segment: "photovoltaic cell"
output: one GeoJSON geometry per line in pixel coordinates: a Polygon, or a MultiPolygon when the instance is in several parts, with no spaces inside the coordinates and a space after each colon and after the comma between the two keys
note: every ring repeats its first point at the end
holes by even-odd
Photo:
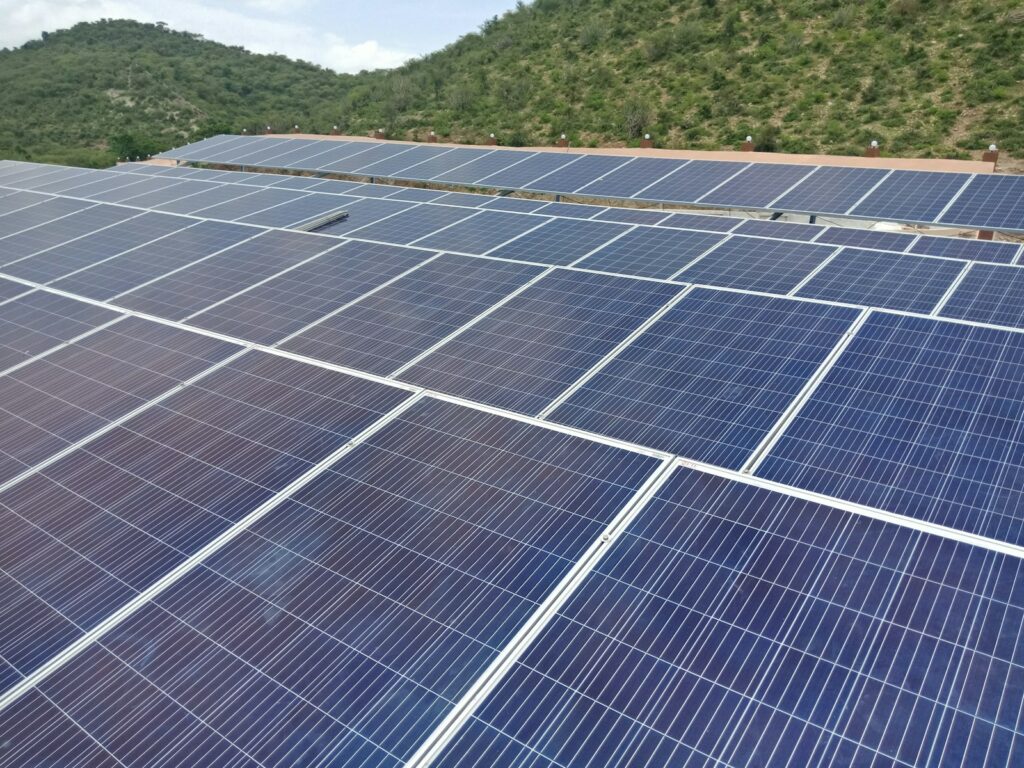
{"type": "Polygon", "coordinates": [[[375,162],[370,161],[359,169],[360,174],[386,177],[395,175],[402,170],[450,152],[451,148],[443,147],[417,146],[408,146],[405,151],[375,162]]]}
{"type": "Polygon", "coordinates": [[[337,241],[313,235],[273,230],[269,230],[254,238],[117,297],[118,304],[131,309],[174,320],[180,320],[319,253],[337,245],[337,241]]]}
{"type": "Polygon", "coordinates": [[[13,281],[0,278],[0,302],[4,302],[33,289],[29,287],[13,281]]]}
{"type": "Polygon", "coordinates": [[[740,469],[856,319],[858,310],[799,301],[697,288],[628,346],[550,415],[552,421],[731,469],[740,469]]]}
{"type": "Polygon", "coordinates": [[[1020,559],[689,469],[679,467],[489,696],[434,765],[440,768],[555,768],[611,768],[632,763],[654,766],[807,766],[1014,765],[1023,758],[1018,706],[1023,642],[1016,628],[1024,611],[1020,559]]]}
{"type": "Polygon", "coordinates": [[[483,150],[468,148],[455,148],[450,151],[433,158],[413,164],[409,163],[397,174],[398,178],[417,180],[429,180],[454,169],[481,156],[483,150]]]}
{"type": "Polygon", "coordinates": [[[400,187],[392,185],[372,183],[366,183],[345,193],[348,195],[369,198],[387,198],[392,196],[402,189],[400,187]]]}
{"type": "Polygon", "coordinates": [[[349,234],[353,237],[398,244],[406,244],[460,221],[474,214],[473,210],[441,205],[419,205],[389,218],[360,228],[350,230],[349,234]]]}
{"type": "Polygon", "coordinates": [[[728,232],[735,229],[743,220],[738,218],[719,216],[682,213],[675,213],[659,223],[659,226],[665,227],[724,232],[728,232]]]}
{"type": "Polygon", "coordinates": [[[537,414],[678,292],[678,286],[605,275],[559,271],[551,273],[411,367],[399,378],[417,385],[526,414],[537,414]]]}
{"type": "MultiPolygon", "coordinates": [[[[154,191],[150,190],[133,197],[124,199],[122,204],[151,209],[158,209],[165,204],[181,200],[184,204],[184,199],[219,187],[211,182],[195,180],[183,180],[176,184],[154,191]]],[[[248,190],[243,189],[236,189],[236,194],[242,194],[248,190]]]]}
{"type": "Polygon", "coordinates": [[[436,233],[415,241],[416,246],[438,250],[447,250],[473,254],[483,254],[551,220],[547,217],[516,214],[496,211],[485,211],[436,233]]]}
{"type": "Polygon", "coordinates": [[[814,168],[810,166],[766,163],[753,165],[699,199],[702,204],[719,204],[731,207],[748,207],[761,208],[766,206],[785,192],[792,186],[812,173],[814,168]]]}
{"type": "Polygon", "coordinates": [[[282,345],[283,349],[310,357],[380,375],[388,375],[451,334],[539,274],[541,267],[444,254],[388,286],[315,325],[282,345]]]}
{"type": "MultiPolygon", "coordinates": [[[[137,184],[104,191],[96,192],[90,195],[90,199],[101,202],[119,203],[157,192],[165,192],[169,190],[177,190],[186,184],[186,180],[156,177],[147,177],[137,184]]],[[[186,194],[183,190],[181,194],[186,194]]]]}
{"type": "Polygon", "coordinates": [[[228,185],[211,185],[208,190],[153,205],[152,207],[162,211],[173,213],[190,214],[205,208],[210,208],[223,203],[241,200],[244,196],[253,195],[259,192],[261,188],[255,187],[228,185]]]}
{"type": "Polygon", "coordinates": [[[939,313],[943,316],[1024,329],[1024,269],[1009,266],[974,264],[939,313]]]}
{"type": "Polygon", "coordinates": [[[594,216],[594,220],[651,225],[656,225],[662,222],[671,215],[666,211],[645,210],[610,207],[594,216]]]}
{"type": "Polygon", "coordinates": [[[293,202],[303,198],[305,193],[288,190],[280,190],[272,188],[258,190],[252,194],[247,194],[237,199],[193,211],[194,215],[205,218],[234,221],[248,217],[252,214],[280,205],[293,202]]]}
{"type": "Polygon", "coordinates": [[[391,197],[393,199],[414,202],[430,202],[445,196],[448,193],[436,190],[410,187],[403,189],[391,197]]]}
{"type": "Polygon", "coordinates": [[[446,205],[478,208],[493,198],[492,196],[472,193],[450,192],[432,202],[446,205]]]}
{"type": "Polygon", "coordinates": [[[671,278],[682,269],[723,240],[724,236],[719,234],[683,230],[652,228],[639,228],[623,236],[580,262],[577,266],[588,269],[657,278],[671,278]]]}
{"type": "Polygon", "coordinates": [[[0,216],[17,211],[42,202],[51,198],[48,196],[26,191],[11,191],[0,200],[0,216]]]}
{"type": "Polygon", "coordinates": [[[140,211],[112,206],[101,205],[74,213],[0,239],[0,264],[9,264],[82,236],[96,230],[124,221],[140,214],[140,211]]]}
{"type": "Polygon", "coordinates": [[[236,345],[136,318],[128,318],[47,355],[0,378],[0,483],[3,483],[81,439],[241,349],[236,345]]]}
{"type": "Polygon", "coordinates": [[[823,231],[824,227],[819,226],[761,219],[746,219],[734,231],[740,234],[754,236],[804,241],[809,241],[813,239],[823,231]]]}
{"type": "Polygon", "coordinates": [[[39,254],[7,265],[3,270],[8,274],[41,283],[47,283],[75,271],[88,267],[154,240],[196,224],[195,220],[164,214],[147,212],[136,217],[94,233],[46,250],[39,254]]]}
{"type": "Polygon", "coordinates": [[[689,161],[675,161],[662,158],[648,158],[638,157],[603,177],[579,189],[578,194],[612,198],[628,198],[686,164],[689,161]]]}
{"type": "MultiPolygon", "coordinates": [[[[315,177],[303,176],[285,176],[271,184],[274,188],[306,191],[316,187],[323,183],[323,179],[315,177]]],[[[229,177],[222,180],[225,181],[230,181],[229,177]]]]}
{"type": "Polygon", "coordinates": [[[200,221],[193,226],[149,243],[89,268],[63,278],[54,283],[53,287],[91,298],[105,300],[128,291],[160,276],[258,235],[262,231],[252,227],[210,221],[200,221]]]}
{"type": "Polygon", "coordinates": [[[628,225],[573,219],[553,219],[537,229],[488,254],[496,258],[508,258],[561,266],[571,264],[628,230],[628,225]]]}
{"type": "Polygon", "coordinates": [[[392,246],[350,242],[330,250],[311,262],[301,265],[206,310],[188,320],[190,324],[227,335],[263,344],[272,344],[318,320],[328,313],[356,299],[423,261],[432,254],[423,251],[392,246]]]}
{"type": "Polygon", "coordinates": [[[835,251],[834,247],[812,244],[736,236],[726,240],[694,264],[677,275],[676,279],[687,282],[781,294],[788,293],[835,251]]]}
{"type": "Polygon", "coordinates": [[[239,222],[256,224],[268,227],[293,227],[322,217],[329,214],[346,210],[350,203],[347,199],[336,195],[320,194],[313,192],[293,201],[269,208],[238,219],[239,222]]]}
{"type": "Polygon", "coordinates": [[[905,252],[915,240],[914,235],[904,233],[880,231],[856,228],[827,227],[815,242],[897,252],[905,252]]]}
{"type": "Polygon", "coordinates": [[[845,248],[796,292],[805,297],[877,307],[925,313],[931,312],[963,270],[965,262],[927,257],[845,248]]]}
{"type": "Polygon", "coordinates": [[[942,223],[951,223],[980,228],[1024,230],[1024,179],[1011,175],[982,174],[975,177],[952,205],[941,217],[942,223]]]}
{"type": "Polygon", "coordinates": [[[548,203],[542,200],[536,200],[521,198],[506,197],[493,197],[491,201],[483,203],[481,207],[490,210],[499,210],[511,212],[528,213],[538,212],[538,209],[546,207],[548,203]]]}
{"type": "Polygon", "coordinates": [[[548,204],[537,212],[555,216],[583,219],[589,219],[605,210],[603,206],[558,202],[548,204]]]}
{"type": "Polygon", "coordinates": [[[1018,438],[1024,425],[1024,334],[931,319],[878,313],[869,318],[758,469],[762,477],[933,523],[1015,544],[1024,543],[1024,443],[1018,438]]]}
{"type": "Polygon", "coordinates": [[[551,173],[579,159],[579,155],[562,154],[543,152],[539,152],[531,157],[486,177],[481,178],[477,181],[483,186],[508,189],[523,189],[531,182],[546,174],[551,173]]]}
{"type": "Polygon", "coordinates": [[[657,465],[652,459],[440,401],[423,401],[353,451],[41,685],[41,690],[65,718],[39,733],[39,708],[21,703],[5,714],[22,762],[31,763],[63,741],[62,730],[86,731],[123,764],[185,763],[225,766],[320,764],[391,768],[403,764],[631,497],[657,465]]]}
{"type": "Polygon", "coordinates": [[[946,237],[922,236],[913,244],[909,252],[930,255],[1006,264],[1012,263],[1020,250],[1020,243],[986,241],[973,239],[946,237]]]}
{"type": "Polygon", "coordinates": [[[39,290],[0,305],[0,372],[5,370],[120,317],[120,313],[39,290]]]}
{"type": "Polygon", "coordinates": [[[320,234],[342,235],[412,208],[414,204],[405,202],[380,199],[360,199],[339,197],[341,201],[350,200],[354,202],[343,202],[344,208],[349,214],[347,218],[327,225],[316,230],[320,234]]]}
{"type": "Polygon", "coordinates": [[[834,167],[822,166],[811,176],[800,182],[797,186],[773,204],[772,208],[797,212],[844,214],[890,172],[880,169],[834,167]]]}
{"type": "Polygon", "coordinates": [[[576,162],[567,165],[551,173],[535,179],[524,185],[527,189],[560,193],[571,193],[593,182],[602,176],[625,164],[629,158],[621,157],[594,155],[581,156],[576,162]]]}
{"type": "Polygon", "coordinates": [[[434,180],[440,182],[466,184],[471,184],[495,174],[508,167],[525,160],[533,154],[531,152],[505,149],[492,151],[485,154],[478,152],[478,157],[453,169],[435,176],[434,180]]]}
{"type": "Polygon", "coordinates": [[[277,493],[409,396],[407,392],[258,352],[250,352],[0,493],[0,556],[5,564],[4,600],[0,604],[0,655],[22,674],[29,673],[277,493]]]}
{"type": "Polygon", "coordinates": [[[634,195],[634,199],[671,202],[693,202],[746,167],[746,163],[719,161],[708,161],[694,160],[665,178],[634,195]]]}
{"type": "Polygon", "coordinates": [[[853,215],[888,220],[919,221],[927,223],[935,221],[952,198],[964,185],[969,177],[965,174],[922,171],[901,171],[888,177],[849,213],[853,215]]]}
{"type": "Polygon", "coordinates": [[[363,185],[353,182],[340,180],[328,179],[323,181],[317,188],[318,192],[333,194],[348,194],[354,189],[363,185]]]}
{"type": "Polygon", "coordinates": [[[35,205],[0,216],[0,237],[6,237],[12,234],[53,221],[61,217],[93,207],[95,203],[67,198],[52,198],[35,205]]]}

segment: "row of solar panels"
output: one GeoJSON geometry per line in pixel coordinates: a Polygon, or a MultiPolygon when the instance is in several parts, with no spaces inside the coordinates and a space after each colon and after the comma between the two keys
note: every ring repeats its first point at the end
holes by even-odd
{"type": "Polygon", "coordinates": [[[235,136],[221,135],[160,155],[165,158],[197,162],[310,171],[601,198],[613,198],[714,207],[754,209],[957,226],[1004,231],[1024,231],[1024,177],[1017,176],[723,161],[682,160],[472,147],[441,147],[415,144],[235,136]]]}
{"type": "MultiPolygon", "coordinates": [[[[350,217],[321,231],[361,240],[397,245],[414,244],[417,248],[551,266],[662,279],[957,318],[1007,327],[1024,327],[1024,272],[1020,266],[973,263],[961,260],[740,235],[476,209],[429,203],[402,203],[399,211],[386,207],[390,200],[367,199],[344,206],[350,217]]],[[[0,199],[0,246],[0,263],[7,274],[73,291],[103,290],[102,299],[114,295],[102,279],[96,288],[82,285],[115,268],[115,263],[91,269],[94,259],[107,260],[127,251],[141,259],[152,250],[181,248],[177,266],[208,254],[191,241],[206,232],[206,226],[172,234],[196,222],[195,218],[141,212],[128,204],[110,205],[8,190],[0,199]],[[153,240],[154,248],[133,250],[153,240]]],[[[258,211],[266,202],[243,189],[240,197],[203,208],[210,201],[194,202],[197,216],[231,215],[244,224],[267,220],[275,210],[287,209],[287,216],[308,215],[309,208],[299,214],[300,199],[258,211]]],[[[219,184],[218,195],[238,194],[239,185],[219,184]]],[[[826,237],[840,241],[848,230],[830,228],[826,237]]],[[[27,184],[32,182],[4,177],[0,168],[0,183],[27,184]]],[[[238,228],[238,236],[251,236],[259,230],[238,228]]],[[[179,210],[186,197],[175,203],[158,205],[179,210]]],[[[933,241],[976,243],[945,238],[927,238],[933,241]]],[[[338,204],[315,204],[322,211],[338,204]]],[[[1015,254],[1017,245],[998,243],[1008,248],[1015,254]]]]}
{"type": "MultiPolygon", "coordinates": [[[[0,470],[0,708],[0,765],[402,765],[434,745],[439,766],[611,766],[626,763],[1014,765],[1021,760],[1024,588],[1019,558],[694,469],[537,422],[416,393],[408,384],[346,373],[42,290],[0,279],[0,470]],[[468,720],[447,720],[485,678],[468,720]]],[[[557,420],[647,440],[685,439],[685,453],[736,466],[771,430],[825,358],[841,355],[754,472],[933,523],[1020,544],[1023,335],[944,321],[713,290],[450,255],[423,262],[423,251],[271,230],[141,287],[149,308],[216,305],[238,329],[297,307],[338,324],[313,342],[366,338],[370,361],[411,343],[430,351],[400,379],[487,397],[491,380],[512,405],[557,420]],[[245,285],[252,304],[232,305],[221,293],[245,285]],[[488,314],[447,343],[450,332],[482,311],[488,314]],[[259,278],[292,264],[287,282],[259,278]],[[364,297],[336,312],[346,290],[364,297]]],[[[161,261],[142,254],[133,262],[143,283],[161,261]]],[[[252,228],[201,221],[190,228],[222,233],[252,228]]]]}
{"type": "MultiPolygon", "coordinates": [[[[273,226],[297,227],[322,211],[329,212],[341,205],[350,216],[327,231],[363,236],[358,229],[410,209],[428,205],[409,217],[411,226],[403,226],[406,216],[385,226],[387,242],[394,242],[404,228],[403,244],[424,237],[470,213],[448,210],[453,207],[507,212],[521,215],[502,217],[505,221],[519,220],[525,228],[531,221],[519,217],[528,214],[540,216],[744,235],[966,259],[994,263],[1015,263],[1023,257],[1020,244],[739,218],[646,210],[602,207],[420,189],[258,173],[253,174],[128,163],[115,169],[132,175],[112,180],[110,171],[90,171],[24,163],[10,166],[6,173],[0,163],[0,182],[17,189],[134,205],[173,212],[273,226]],[[134,180],[140,173],[162,177],[158,180],[134,180]],[[228,184],[241,184],[243,189],[223,188],[228,184]]],[[[585,242],[602,243],[624,230],[597,225],[561,224],[585,242]]],[[[554,229],[537,231],[525,244],[565,242],[554,229]]]]}
{"type": "MultiPolygon", "coordinates": [[[[935,378],[931,368],[951,372],[932,431],[920,433],[925,415],[913,408],[909,424],[888,410],[902,404],[891,388],[861,406],[844,383],[816,394],[850,398],[848,419],[869,412],[870,440],[866,448],[840,429],[844,414],[793,424],[778,443],[770,443],[779,422],[818,369],[863,318],[861,309],[837,304],[547,266],[184,218],[107,206],[125,221],[77,239],[73,215],[0,239],[0,248],[16,246],[26,252],[40,240],[52,247],[0,267],[3,275],[77,295],[252,343],[277,346],[295,354],[558,423],[595,434],[735,470],[754,468],[771,447],[760,476],[995,538],[1017,540],[1019,512],[993,513],[1018,492],[1018,474],[997,469],[1010,461],[1021,403],[1014,396],[1020,332],[875,311],[856,335],[853,349],[867,348],[857,365],[894,371],[900,364],[878,339],[893,329],[923,361],[910,379],[914,392],[927,391],[935,378]],[[905,446],[914,455],[932,449],[940,470],[919,509],[896,493],[889,456],[905,446]],[[992,397],[990,420],[955,419],[957,433],[988,441],[982,446],[942,437],[941,427],[956,409],[976,405],[974,398],[992,397]],[[886,477],[884,498],[875,499],[872,482],[851,482],[847,444],[857,445],[854,478],[886,477]],[[972,480],[990,454],[994,463],[979,480],[972,480]],[[980,372],[991,363],[995,381],[980,372]],[[839,441],[822,454],[822,442],[839,441]]],[[[939,275],[933,259],[921,274],[890,273],[886,283],[871,264],[843,268],[835,281],[866,286],[864,298],[920,300],[939,275]]],[[[709,261],[702,275],[712,284],[747,274],[778,279],[793,273],[793,254],[787,251],[761,251],[709,261]]],[[[1003,291],[981,280],[953,291],[968,290],[953,306],[976,305],[1021,314],[1020,303],[1004,308],[1003,291]]],[[[15,339],[26,330],[22,299],[8,305],[15,339]]],[[[932,476],[918,466],[904,481],[912,485],[932,476]]],[[[843,370],[844,356],[830,374],[843,370]]],[[[815,406],[831,414],[830,403],[815,406]]]]}

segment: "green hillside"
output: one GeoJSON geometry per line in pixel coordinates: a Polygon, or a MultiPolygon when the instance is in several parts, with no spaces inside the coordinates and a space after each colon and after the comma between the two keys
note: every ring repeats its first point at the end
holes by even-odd
{"type": "Polygon", "coordinates": [[[0,156],[99,164],[120,153],[144,154],[221,130],[236,132],[269,123],[279,129],[297,123],[306,131],[329,131],[337,123],[345,132],[362,133],[384,126],[393,137],[422,138],[430,128],[457,141],[481,141],[493,130],[505,144],[549,144],[564,130],[576,144],[623,144],[650,131],[661,146],[707,149],[733,147],[749,132],[763,149],[800,152],[858,153],[870,139],[879,138],[887,154],[907,156],[963,156],[994,141],[1011,154],[1024,155],[1024,14],[1017,0],[869,0],[857,4],[838,0],[740,0],[731,3],[712,0],[535,0],[483,25],[480,31],[394,71],[345,76],[281,57],[261,56],[153,26],[121,21],[82,24],[0,55],[0,78],[9,106],[0,115],[0,156]]]}

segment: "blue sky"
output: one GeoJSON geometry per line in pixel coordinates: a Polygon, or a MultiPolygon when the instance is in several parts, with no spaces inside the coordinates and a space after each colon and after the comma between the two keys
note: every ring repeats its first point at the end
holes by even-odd
{"type": "Polygon", "coordinates": [[[143,0],[0,0],[0,47],[14,47],[39,36],[41,32],[65,28],[81,21],[93,21],[102,18],[128,18],[149,22],[163,21],[173,28],[199,33],[207,38],[262,53],[278,53],[300,58],[340,71],[354,72],[364,68],[393,67],[410,58],[431,52],[478,28],[485,19],[513,8],[515,0],[335,0],[143,0]]]}

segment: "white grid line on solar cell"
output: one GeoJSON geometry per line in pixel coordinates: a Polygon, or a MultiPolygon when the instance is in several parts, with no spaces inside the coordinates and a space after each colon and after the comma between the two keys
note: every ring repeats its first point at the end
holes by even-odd
{"type": "Polygon", "coordinates": [[[570,268],[575,266],[595,253],[604,248],[614,243],[619,239],[628,235],[635,230],[639,225],[624,225],[628,227],[617,235],[605,242],[600,244],[586,253],[576,259],[565,266],[570,268]]]}
{"type": "Polygon", "coordinates": [[[691,285],[686,287],[669,300],[631,333],[621,341],[562,393],[537,414],[538,419],[546,420],[549,415],[592,379],[627,347],[670,311],[687,295],[695,288],[691,285]]]}
{"type": "Polygon", "coordinates": [[[845,247],[839,247],[827,258],[823,261],[802,280],[798,283],[785,295],[791,297],[796,296],[798,292],[841,253],[845,250],[845,247]]]}
{"type": "Polygon", "coordinates": [[[674,462],[667,458],[654,472],[559,583],[462,698],[406,762],[406,768],[427,768],[435,759],[523,655],[544,628],[572,596],[630,524],[673,474],[674,462]]]}
{"type": "Polygon", "coordinates": [[[871,195],[894,173],[894,169],[890,169],[886,174],[879,178],[877,182],[873,185],[852,205],[846,210],[844,215],[848,215],[862,203],[871,195]]]}
{"type": "Polygon", "coordinates": [[[503,242],[496,245],[480,254],[481,255],[485,256],[516,241],[525,236],[532,233],[538,229],[553,221],[552,219],[547,219],[540,221],[534,226],[514,236],[503,242]]]}
{"type": "Polygon", "coordinates": [[[741,468],[740,473],[746,475],[753,475],[793,421],[820,385],[830,370],[849,346],[874,310],[866,307],[860,314],[816,371],[780,418],[753,452],[745,465],[741,468]]]}
{"type": "Polygon", "coordinates": [[[775,198],[767,203],[764,207],[769,209],[773,208],[777,202],[791,192],[798,186],[814,176],[823,166],[815,166],[810,172],[795,182],[775,198]]]}
{"type": "Polygon", "coordinates": [[[135,219],[144,214],[141,210],[138,214],[116,221],[110,223],[92,230],[86,231],[79,235],[25,255],[18,259],[3,263],[3,269],[29,258],[40,255],[52,250],[78,241],[82,239],[135,219]]]}
{"type": "MultiPolygon", "coordinates": [[[[381,429],[425,396],[418,392],[407,399],[316,464],[178,565],[92,629],[0,696],[0,713],[27,691],[33,688],[78,656],[98,640],[168,589],[262,518],[287,498],[307,485],[361,442],[381,429]]],[[[198,380],[229,363],[248,350],[243,350],[200,374],[193,380],[198,380]]]]}
{"type": "Polygon", "coordinates": [[[961,284],[966,278],[972,267],[977,262],[967,261],[957,278],[952,282],[943,296],[939,300],[931,312],[930,316],[937,317],[961,284]]]}
{"type": "MultiPolygon", "coordinates": [[[[481,215],[485,212],[482,208],[468,216],[452,222],[449,224],[432,231],[424,234],[410,241],[406,245],[417,247],[415,243],[441,233],[455,226],[463,223],[481,215]]],[[[422,203],[421,205],[431,205],[431,203],[422,203]]],[[[374,225],[378,222],[372,222],[374,225]]]]}
{"type": "Polygon", "coordinates": [[[675,272],[667,279],[672,280],[678,280],[680,275],[685,271],[700,261],[713,251],[721,246],[725,245],[736,236],[731,233],[727,233],[723,239],[711,245],[705,250],[696,256],[675,272]]]}
{"type": "Polygon", "coordinates": [[[951,197],[947,203],[934,218],[936,222],[941,221],[943,217],[948,211],[963,194],[969,185],[977,176],[977,174],[970,174],[965,182],[955,194],[951,197]]]}

